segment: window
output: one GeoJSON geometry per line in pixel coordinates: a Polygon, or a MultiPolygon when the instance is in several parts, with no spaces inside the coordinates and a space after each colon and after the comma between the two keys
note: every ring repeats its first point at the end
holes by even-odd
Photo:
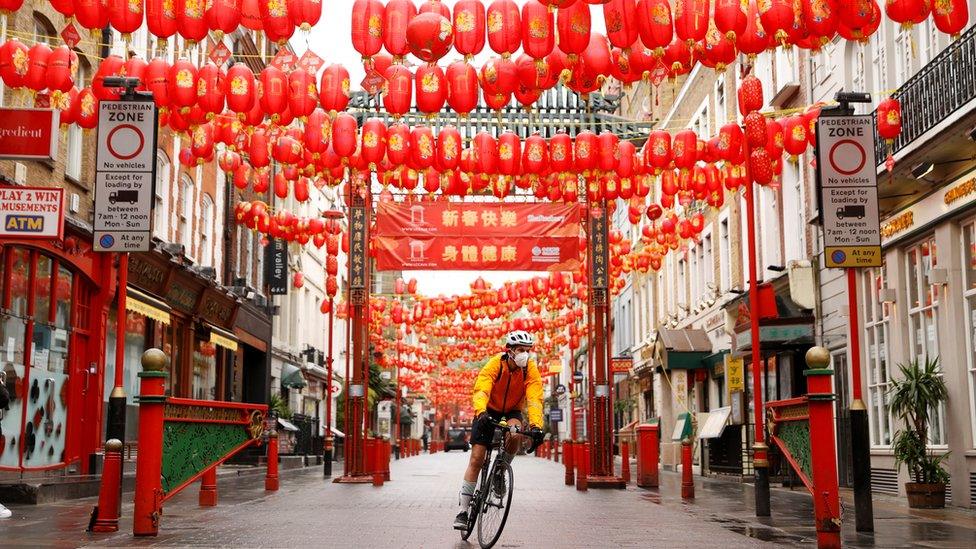
{"type": "Polygon", "coordinates": [[[199,231],[200,237],[200,249],[201,265],[206,266],[213,266],[213,250],[214,246],[213,235],[213,230],[214,202],[208,193],[203,193],[200,221],[201,227],[199,231]]]}
{"type": "Polygon", "coordinates": [[[805,251],[804,232],[806,215],[803,198],[803,188],[801,180],[800,162],[783,161],[782,186],[785,220],[799,220],[795,223],[783,223],[785,258],[788,261],[792,259],[803,259],[806,255],[805,251]]]}
{"type": "Polygon", "coordinates": [[[687,281],[687,275],[686,262],[684,258],[678,260],[676,281],[677,287],[676,295],[678,307],[686,312],[689,305],[687,290],[688,286],[687,281]]]}
{"type": "Polygon", "coordinates": [[[920,64],[924,65],[934,58],[938,53],[940,48],[938,28],[933,23],[933,21],[930,17],[916,27],[919,31],[919,40],[921,47],[920,64]]]}
{"type": "Polygon", "coordinates": [[[180,198],[181,202],[181,206],[179,212],[179,225],[181,241],[185,248],[185,255],[191,256],[193,238],[192,233],[193,204],[194,191],[193,180],[185,173],[182,177],[180,198]]]}
{"type": "MultiPolygon", "coordinates": [[[[938,265],[935,239],[931,237],[906,249],[906,266],[908,285],[908,300],[910,356],[920,361],[939,356],[938,316],[939,308],[939,286],[929,283],[930,271],[938,265]]],[[[930,444],[946,445],[945,430],[945,408],[944,404],[932,413],[932,420],[929,432],[930,444]]]]}
{"type": "Polygon", "coordinates": [[[760,186],[759,191],[759,205],[761,213],[760,222],[762,227],[757,230],[757,237],[761,242],[762,255],[761,262],[757,262],[757,276],[760,280],[764,277],[765,267],[772,265],[782,265],[781,242],[781,236],[782,230],[780,220],[780,199],[778,190],[769,186],[760,186]]]}
{"type": "Polygon", "coordinates": [[[712,233],[709,231],[704,234],[702,241],[702,251],[703,255],[702,264],[702,281],[704,294],[711,294],[715,291],[714,276],[714,259],[713,254],[712,233]]]}
{"type": "Polygon", "coordinates": [[[892,439],[892,428],[894,417],[890,409],[887,394],[891,377],[889,358],[889,337],[891,304],[880,301],[880,290],[885,287],[885,271],[883,267],[862,270],[862,292],[865,333],[865,364],[867,375],[871,445],[876,446],[890,446],[892,439]]]}
{"type": "Polygon", "coordinates": [[[967,346],[969,350],[967,358],[969,387],[970,393],[970,410],[974,432],[976,432],[976,221],[971,221],[963,226],[962,257],[963,261],[962,265],[964,289],[964,305],[966,312],[967,346]]]}
{"type": "MultiPolygon", "coordinates": [[[[70,178],[76,181],[81,181],[83,145],[83,130],[76,124],[69,124],[67,131],[67,148],[65,164],[65,175],[70,178]]],[[[90,72],[90,66],[80,53],[79,55],[76,84],[79,89],[87,84],[88,79],[90,72]]]]}
{"type": "Polygon", "coordinates": [[[731,254],[729,218],[727,214],[720,220],[720,230],[719,239],[720,251],[719,255],[720,269],[720,289],[723,294],[731,288],[731,254]]]}
{"type": "Polygon", "coordinates": [[[168,204],[171,173],[171,164],[168,156],[161,150],[157,152],[157,167],[154,196],[155,207],[154,212],[154,235],[164,241],[168,241],[168,226],[167,222],[168,218],[167,213],[169,210],[168,204]]]}
{"type": "Polygon", "coordinates": [[[689,251],[688,255],[690,264],[689,271],[689,287],[690,291],[689,296],[696,302],[687,301],[686,304],[693,309],[701,295],[700,278],[701,250],[699,246],[693,246],[689,251]]]}
{"type": "MultiPolygon", "coordinates": [[[[819,52],[813,54],[811,62],[813,70],[814,80],[815,84],[821,84],[830,77],[834,70],[833,63],[834,46],[833,42],[829,42],[823,45],[819,52]]],[[[779,64],[776,70],[780,70],[779,64]]],[[[781,84],[785,82],[781,81],[781,84]]],[[[787,69],[787,67],[782,68],[787,69]]]]}
{"type": "Polygon", "coordinates": [[[912,75],[912,63],[913,59],[912,46],[912,33],[911,29],[905,28],[899,28],[895,38],[896,62],[895,66],[896,72],[896,86],[900,86],[906,82],[912,75]]]}
{"type": "MultiPolygon", "coordinates": [[[[846,47],[847,51],[846,59],[850,59],[852,66],[850,72],[850,89],[855,92],[872,90],[867,81],[867,76],[865,66],[865,44],[858,42],[848,42],[846,47]]],[[[856,104],[856,113],[861,114],[869,111],[874,107],[866,104],[856,104]]]]}
{"type": "Polygon", "coordinates": [[[709,110],[708,105],[708,99],[702,102],[702,103],[698,110],[692,118],[689,128],[695,131],[695,133],[703,139],[707,139],[707,137],[711,135],[710,130],[709,110]]]}
{"type": "Polygon", "coordinates": [[[33,38],[35,43],[42,43],[48,45],[56,44],[58,35],[52,23],[43,15],[37,12],[33,13],[33,28],[34,34],[33,38]]]}
{"type": "Polygon", "coordinates": [[[720,76],[715,87],[715,118],[718,124],[724,124],[731,121],[727,119],[728,115],[726,105],[725,82],[724,77],[720,76]]]}
{"type": "Polygon", "coordinates": [[[887,24],[883,21],[877,30],[871,37],[869,41],[872,63],[871,71],[872,77],[871,88],[875,90],[884,90],[889,88],[888,83],[886,47],[886,38],[887,24]]]}

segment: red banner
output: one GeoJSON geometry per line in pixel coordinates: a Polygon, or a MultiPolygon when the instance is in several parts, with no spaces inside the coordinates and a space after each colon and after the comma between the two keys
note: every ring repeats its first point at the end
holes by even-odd
{"type": "Polygon", "coordinates": [[[579,237],[499,237],[455,237],[425,236],[416,238],[407,236],[377,236],[374,240],[376,264],[378,270],[420,269],[425,270],[520,270],[543,271],[572,271],[580,266],[579,237]]]}
{"type": "Polygon", "coordinates": [[[554,237],[575,238],[579,237],[581,216],[579,206],[575,204],[527,203],[452,203],[441,202],[404,203],[380,203],[377,211],[376,234],[380,236],[407,236],[416,238],[435,237],[554,237]]]}
{"type": "Polygon", "coordinates": [[[431,202],[427,203],[382,203],[378,206],[374,243],[378,270],[422,269],[427,270],[503,270],[570,271],[580,267],[579,233],[581,216],[579,206],[574,204],[524,203],[465,203],[431,202]]]}

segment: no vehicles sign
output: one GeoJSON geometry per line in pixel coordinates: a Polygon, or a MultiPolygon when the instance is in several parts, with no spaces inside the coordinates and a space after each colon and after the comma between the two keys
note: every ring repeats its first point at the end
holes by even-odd
{"type": "Polygon", "coordinates": [[[151,242],[151,226],[155,177],[157,110],[152,101],[104,101],[100,103],[96,163],[94,227],[94,251],[125,252],[149,251],[151,242]]]}
{"type": "Polygon", "coordinates": [[[817,123],[817,163],[821,192],[821,212],[823,223],[826,267],[880,267],[882,262],[879,218],[873,119],[869,115],[859,116],[821,116],[817,123]]]}

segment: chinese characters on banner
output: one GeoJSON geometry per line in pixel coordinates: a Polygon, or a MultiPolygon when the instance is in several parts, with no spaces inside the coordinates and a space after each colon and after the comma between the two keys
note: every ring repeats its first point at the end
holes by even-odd
{"type": "Polygon", "coordinates": [[[352,206],[350,214],[349,249],[350,283],[350,289],[364,289],[366,285],[366,263],[367,259],[366,250],[366,217],[365,206],[352,206]]]}
{"type": "Polygon", "coordinates": [[[579,265],[579,208],[575,205],[508,203],[433,203],[415,204],[381,203],[378,208],[375,239],[377,268],[381,270],[398,269],[517,270],[560,271],[576,269],[579,265]]]}
{"type": "Polygon", "coordinates": [[[596,289],[606,289],[608,285],[608,266],[609,260],[607,238],[607,222],[605,209],[599,206],[590,206],[590,227],[589,236],[591,264],[591,288],[596,289]]]}

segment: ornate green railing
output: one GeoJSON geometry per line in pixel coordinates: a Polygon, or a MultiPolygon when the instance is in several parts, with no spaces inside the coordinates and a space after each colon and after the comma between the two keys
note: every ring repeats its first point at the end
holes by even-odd
{"type": "Polygon", "coordinates": [[[812,491],[811,447],[809,421],[809,413],[807,396],[797,398],[767,402],[766,407],[770,439],[780,450],[798,476],[807,488],[812,491]]]}

